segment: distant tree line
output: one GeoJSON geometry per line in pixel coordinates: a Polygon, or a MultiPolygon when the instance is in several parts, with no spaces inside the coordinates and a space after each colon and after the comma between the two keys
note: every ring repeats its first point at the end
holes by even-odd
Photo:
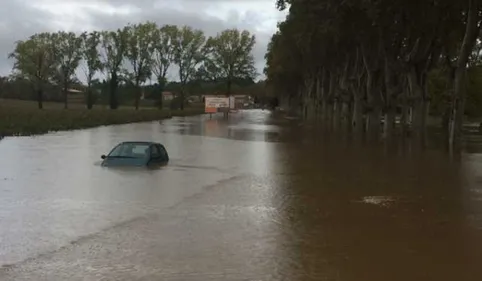
{"type": "Polygon", "coordinates": [[[180,94],[180,108],[183,110],[187,92],[194,83],[224,85],[223,94],[230,95],[234,84],[244,81],[252,82],[257,75],[252,51],[256,41],[255,36],[246,31],[231,29],[225,30],[212,37],[207,38],[202,31],[186,26],[180,27],[172,25],[159,26],[152,22],[130,24],[115,31],[95,31],[78,34],[71,32],[40,33],[32,35],[28,39],[16,42],[15,48],[9,57],[15,61],[12,76],[0,80],[0,95],[6,97],[14,94],[4,88],[21,89],[34,94],[40,109],[45,98],[44,92],[60,87],[66,109],[68,105],[68,90],[72,87],[85,87],[87,108],[91,109],[95,98],[94,91],[107,93],[110,109],[118,109],[120,95],[127,93],[133,97],[135,107],[138,109],[142,92],[148,88],[157,99],[158,106],[162,108],[162,93],[168,86],[175,87],[180,94]],[[167,82],[168,70],[177,65],[179,82],[167,82]],[[79,68],[83,68],[85,85],[82,84],[76,74],[79,68]],[[106,77],[102,82],[98,78],[98,74],[106,77]],[[154,85],[147,85],[151,80],[155,81],[154,85]]]}
{"type": "MultiPolygon", "coordinates": [[[[182,87],[181,82],[177,81],[167,81],[162,87],[155,81],[140,86],[141,91],[146,100],[139,102],[143,106],[159,106],[161,92],[172,92],[175,96],[174,100],[170,102],[164,102],[164,107],[170,107],[174,109],[180,109],[180,95],[182,87]]],[[[17,77],[0,77],[0,99],[36,100],[37,96],[33,89],[30,81],[17,77]]],[[[227,83],[222,80],[214,82],[203,80],[190,80],[184,87],[186,93],[197,96],[204,95],[225,95],[226,91],[227,83]]],[[[261,104],[266,97],[265,81],[260,81],[256,82],[251,79],[234,79],[231,88],[231,94],[249,95],[257,98],[261,104]]],[[[91,85],[92,97],[91,103],[96,105],[108,107],[110,102],[109,97],[109,82],[105,79],[94,79],[91,85]]],[[[120,82],[117,89],[118,105],[133,106],[137,92],[137,89],[131,84],[120,82]]],[[[43,100],[53,102],[64,102],[64,97],[61,86],[54,84],[47,84],[44,88],[43,100]]],[[[87,97],[86,85],[75,80],[70,88],[76,90],[80,90],[83,97],[87,97]]],[[[188,103],[187,95],[184,103],[188,103]]]]}
{"type": "Polygon", "coordinates": [[[464,113],[475,114],[482,109],[480,99],[481,49],[482,1],[476,0],[416,0],[343,1],[333,0],[276,0],[279,9],[290,9],[285,21],[279,24],[278,32],[273,35],[266,58],[267,66],[265,70],[268,88],[279,97],[282,103],[309,119],[319,119],[326,126],[332,129],[346,129],[354,135],[363,135],[372,140],[379,140],[381,136],[390,139],[396,134],[405,137],[409,127],[413,139],[423,145],[425,139],[428,115],[432,113],[442,115],[442,127],[449,145],[460,143],[464,113]]]}

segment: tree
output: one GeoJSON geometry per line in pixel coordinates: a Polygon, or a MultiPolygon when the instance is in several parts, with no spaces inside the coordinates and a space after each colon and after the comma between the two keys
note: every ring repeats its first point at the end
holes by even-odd
{"type": "Polygon", "coordinates": [[[252,35],[246,30],[241,32],[236,29],[230,29],[221,32],[217,36],[208,38],[205,47],[205,52],[206,56],[203,61],[203,65],[200,70],[203,75],[210,80],[215,81],[224,81],[227,85],[227,95],[231,95],[231,88],[233,79],[254,79],[257,75],[255,66],[254,57],[252,53],[256,40],[254,35],[252,35]]]}
{"type": "Polygon", "coordinates": [[[85,61],[85,65],[84,72],[86,77],[87,87],[87,108],[91,110],[93,106],[92,85],[94,81],[93,78],[95,74],[103,69],[103,65],[100,59],[100,54],[98,49],[101,43],[101,33],[96,31],[88,33],[86,32],[82,33],[81,37],[83,40],[82,48],[81,48],[83,60],[85,61]]]}
{"type": "Polygon", "coordinates": [[[187,26],[185,26],[180,29],[178,34],[173,41],[174,49],[174,61],[177,65],[179,69],[179,77],[181,84],[180,107],[182,111],[184,109],[185,93],[187,83],[195,76],[199,64],[203,59],[203,49],[206,39],[203,32],[200,30],[195,30],[187,26]]]}
{"type": "Polygon", "coordinates": [[[74,32],[68,32],[60,31],[53,34],[53,39],[55,47],[54,49],[54,57],[57,66],[56,75],[57,80],[61,83],[64,99],[64,108],[68,109],[68,89],[73,81],[77,69],[82,58],[82,38],[77,36],[74,32]]]}
{"type": "Polygon", "coordinates": [[[295,0],[277,0],[276,4],[279,9],[289,8],[289,14],[285,21],[278,26],[278,32],[274,35],[268,48],[266,73],[268,89],[276,93],[282,101],[305,118],[315,118],[319,115],[328,129],[338,129],[340,123],[348,124],[347,120],[353,120],[348,128],[359,134],[365,133],[370,139],[377,140],[383,134],[388,140],[395,131],[395,116],[401,108],[399,134],[405,137],[410,126],[412,139],[424,145],[427,116],[433,94],[428,93],[429,73],[436,68],[444,68],[449,91],[450,109],[454,125],[452,135],[458,135],[463,117],[467,66],[474,62],[481,49],[473,48],[480,33],[482,10],[480,0],[453,1],[446,0],[434,1],[383,0],[377,1],[295,0]]]}
{"type": "Polygon", "coordinates": [[[118,109],[118,103],[117,90],[120,80],[119,76],[121,68],[127,48],[128,44],[128,37],[127,28],[123,28],[116,31],[103,31],[101,37],[102,37],[101,44],[103,50],[102,55],[104,68],[107,72],[110,86],[109,101],[110,99],[110,109],[118,109]]]}
{"type": "Polygon", "coordinates": [[[38,108],[43,109],[43,92],[45,84],[49,82],[52,79],[56,65],[56,61],[53,54],[54,42],[51,33],[39,33],[31,36],[26,41],[17,41],[13,52],[8,57],[15,60],[13,68],[17,75],[33,83],[34,88],[37,93],[38,108]]]}
{"type": "Polygon", "coordinates": [[[167,72],[174,60],[175,51],[174,47],[174,43],[177,39],[180,33],[178,27],[173,25],[165,25],[157,29],[154,33],[154,41],[152,53],[153,55],[152,63],[152,67],[151,71],[156,77],[159,89],[159,95],[158,106],[162,109],[162,93],[166,85],[167,81],[166,76],[167,76],[167,72]]]}
{"type": "Polygon", "coordinates": [[[469,62],[469,58],[473,50],[478,37],[479,37],[482,24],[482,14],[481,16],[482,6],[480,1],[473,0],[469,0],[465,10],[467,15],[464,35],[458,52],[458,57],[454,71],[454,76],[453,78],[454,84],[451,121],[449,129],[449,137],[448,141],[450,148],[454,147],[459,148],[461,143],[462,127],[463,118],[466,105],[465,106],[467,92],[466,85],[467,67],[469,62]]]}
{"type": "Polygon", "coordinates": [[[133,71],[129,78],[129,79],[134,85],[136,89],[135,100],[135,107],[138,111],[141,92],[140,85],[146,81],[151,76],[152,54],[153,47],[155,38],[154,37],[157,27],[155,23],[147,22],[142,24],[130,25],[127,28],[128,43],[127,45],[126,56],[131,64],[133,71]]]}

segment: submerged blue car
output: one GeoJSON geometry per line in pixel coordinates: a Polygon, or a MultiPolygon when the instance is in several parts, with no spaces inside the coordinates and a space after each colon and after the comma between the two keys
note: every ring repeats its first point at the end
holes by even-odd
{"type": "Polygon", "coordinates": [[[158,166],[167,164],[169,160],[169,156],[165,148],[162,144],[153,142],[137,142],[132,141],[128,142],[124,142],[120,143],[111,150],[108,155],[102,155],[101,157],[103,160],[101,164],[103,166],[158,166]]]}

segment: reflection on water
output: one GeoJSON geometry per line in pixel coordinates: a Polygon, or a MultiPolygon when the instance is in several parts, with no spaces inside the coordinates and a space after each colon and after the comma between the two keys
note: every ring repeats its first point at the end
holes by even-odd
{"type": "MultiPolygon", "coordinates": [[[[192,135],[199,135],[212,137],[233,139],[235,140],[277,142],[281,141],[280,136],[284,131],[280,125],[286,125],[288,120],[282,120],[272,119],[268,111],[258,111],[255,117],[252,112],[246,111],[239,112],[230,114],[227,120],[220,116],[215,114],[211,119],[208,115],[190,122],[175,122],[165,121],[161,123],[164,125],[161,132],[168,133],[176,133],[192,135]]],[[[282,136],[288,137],[287,134],[282,136]]]]}
{"type": "Polygon", "coordinates": [[[385,207],[390,207],[388,206],[392,205],[395,200],[393,198],[386,196],[364,196],[360,202],[377,205],[385,207]]]}
{"type": "Polygon", "coordinates": [[[219,115],[180,118],[150,123],[104,127],[29,138],[6,138],[0,142],[0,250],[0,280],[213,280],[482,280],[482,163],[482,153],[464,154],[458,162],[450,161],[445,154],[430,149],[420,154],[388,153],[382,148],[363,146],[307,128],[298,121],[273,117],[268,111],[252,110],[233,114],[225,121],[219,115]],[[122,140],[150,140],[162,142],[170,152],[171,164],[158,170],[99,167],[100,156],[122,140]]]}

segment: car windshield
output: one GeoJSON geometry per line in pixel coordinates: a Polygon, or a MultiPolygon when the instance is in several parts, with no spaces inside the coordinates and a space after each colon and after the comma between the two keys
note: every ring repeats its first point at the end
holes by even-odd
{"type": "Polygon", "coordinates": [[[109,153],[108,157],[115,158],[144,158],[148,156],[149,154],[149,145],[147,144],[135,143],[122,143],[117,146],[109,153]]]}

